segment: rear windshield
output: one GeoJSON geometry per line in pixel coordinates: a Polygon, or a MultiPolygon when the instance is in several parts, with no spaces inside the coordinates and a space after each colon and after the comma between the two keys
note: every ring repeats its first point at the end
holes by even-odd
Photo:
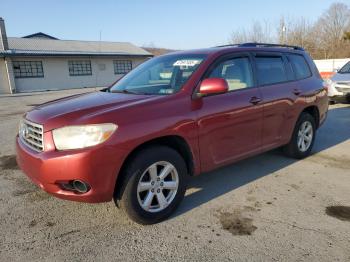
{"type": "Polygon", "coordinates": [[[350,62],[349,62],[343,66],[343,67],[337,72],[342,74],[345,73],[350,73],[350,62]]]}
{"type": "Polygon", "coordinates": [[[110,88],[110,92],[117,92],[137,94],[162,95],[168,95],[173,94],[179,91],[190,77],[203,61],[206,56],[204,55],[188,55],[181,54],[177,55],[172,55],[157,57],[150,60],[138,66],[110,88]]]}

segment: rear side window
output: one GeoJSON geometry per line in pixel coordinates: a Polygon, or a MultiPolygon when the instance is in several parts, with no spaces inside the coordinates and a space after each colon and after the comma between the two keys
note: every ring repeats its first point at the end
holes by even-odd
{"type": "Polygon", "coordinates": [[[283,59],[281,56],[257,56],[255,60],[256,60],[257,73],[258,79],[260,85],[266,85],[279,83],[288,81],[283,59]]]}
{"type": "Polygon", "coordinates": [[[297,80],[304,79],[310,77],[312,74],[308,65],[305,59],[302,55],[289,54],[288,56],[289,60],[291,63],[297,80]]]}

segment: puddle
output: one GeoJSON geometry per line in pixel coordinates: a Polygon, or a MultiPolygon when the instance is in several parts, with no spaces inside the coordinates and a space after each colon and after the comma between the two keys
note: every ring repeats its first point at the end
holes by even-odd
{"type": "Polygon", "coordinates": [[[32,220],[29,224],[29,227],[33,227],[37,225],[37,221],[36,220],[32,220]]]}
{"type": "Polygon", "coordinates": [[[59,235],[59,237],[64,237],[71,234],[78,233],[81,231],[79,230],[72,230],[67,232],[66,232],[59,235]]]}
{"type": "Polygon", "coordinates": [[[12,196],[16,197],[20,197],[24,196],[31,202],[36,202],[44,200],[50,198],[50,195],[31,182],[24,178],[20,177],[21,178],[15,178],[13,179],[16,185],[16,190],[12,192],[12,196]]]}
{"type": "Polygon", "coordinates": [[[257,227],[253,225],[253,219],[245,217],[243,217],[241,213],[237,210],[238,211],[232,212],[234,213],[226,212],[221,213],[219,218],[221,224],[223,228],[224,229],[228,231],[234,235],[251,235],[257,228],[257,227]]]}
{"type": "Polygon", "coordinates": [[[350,221],[350,206],[328,206],[326,209],[326,214],[328,215],[336,218],[343,221],[350,221]]]}
{"type": "Polygon", "coordinates": [[[25,189],[23,190],[17,190],[12,193],[12,196],[17,197],[28,194],[35,192],[35,190],[31,189],[25,189]]]}
{"type": "Polygon", "coordinates": [[[295,184],[291,184],[290,186],[294,189],[297,190],[301,189],[299,188],[301,187],[295,184]]]}
{"type": "Polygon", "coordinates": [[[46,223],[47,228],[48,227],[52,227],[56,225],[56,223],[54,222],[50,222],[50,221],[46,223]]]}
{"type": "Polygon", "coordinates": [[[7,155],[5,156],[1,156],[0,159],[0,167],[4,170],[15,170],[19,169],[19,168],[16,161],[16,156],[14,155],[7,155]]]}

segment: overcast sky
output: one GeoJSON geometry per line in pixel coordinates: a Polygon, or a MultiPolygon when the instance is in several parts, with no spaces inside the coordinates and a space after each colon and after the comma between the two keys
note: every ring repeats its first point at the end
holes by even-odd
{"type": "MultiPolygon", "coordinates": [[[[246,0],[242,1],[228,0],[197,1],[191,0],[151,0],[137,1],[129,0],[122,1],[62,0],[58,1],[42,0],[21,1],[17,0],[0,0],[0,16],[5,19],[8,36],[22,36],[38,32],[43,32],[61,39],[78,40],[99,40],[100,30],[103,41],[128,41],[140,46],[153,44],[158,47],[181,49],[208,47],[226,43],[233,30],[248,27],[255,21],[269,21],[275,31],[281,14],[292,19],[302,16],[314,22],[334,1],[330,0],[273,0],[246,0]]],[[[350,0],[341,1],[350,5],[350,0]]]]}

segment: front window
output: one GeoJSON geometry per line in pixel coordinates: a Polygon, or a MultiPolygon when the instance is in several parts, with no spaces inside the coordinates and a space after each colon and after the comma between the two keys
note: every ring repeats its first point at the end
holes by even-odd
{"type": "Polygon", "coordinates": [[[346,73],[350,73],[350,62],[349,62],[343,66],[339,71],[338,73],[345,74],[346,73]]]}
{"type": "Polygon", "coordinates": [[[171,55],[154,58],[138,66],[110,88],[110,92],[118,92],[139,94],[162,95],[172,94],[178,92],[205,58],[205,55],[171,55]]]}
{"type": "Polygon", "coordinates": [[[251,65],[248,57],[238,57],[236,58],[232,58],[224,61],[217,65],[214,69],[210,74],[208,78],[222,78],[226,80],[228,84],[229,90],[230,91],[246,88],[252,87],[254,85],[253,80],[253,75],[251,65]]]}

